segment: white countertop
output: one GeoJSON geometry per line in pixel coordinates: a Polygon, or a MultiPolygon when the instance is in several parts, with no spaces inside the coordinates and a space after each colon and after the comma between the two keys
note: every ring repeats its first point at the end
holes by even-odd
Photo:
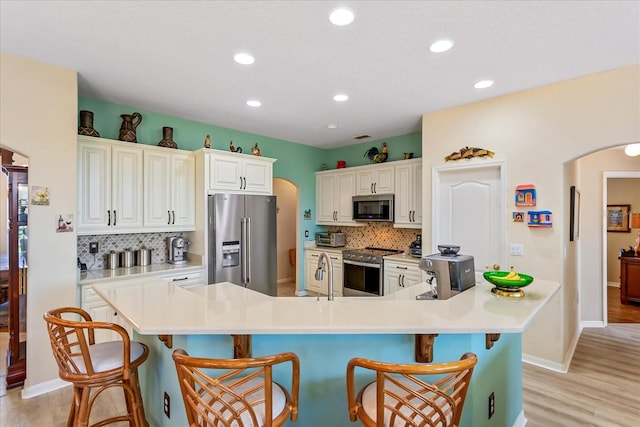
{"type": "Polygon", "coordinates": [[[272,297],[228,283],[199,286],[187,290],[153,277],[121,281],[110,281],[94,285],[94,290],[128,322],[138,333],[146,334],[364,334],[433,333],[520,333],[560,287],[556,282],[537,280],[524,289],[526,295],[522,298],[501,297],[491,293],[491,285],[484,282],[448,300],[416,300],[415,296],[428,290],[428,285],[423,283],[383,297],[337,297],[332,301],[310,297],[272,297]]]}
{"type": "Polygon", "coordinates": [[[145,266],[136,266],[128,268],[106,269],[91,270],[79,272],[77,281],[78,285],[94,284],[109,281],[144,277],[149,276],[154,276],[160,273],[183,272],[187,273],[193,270],[203,269],[203,265],[192,262],[177,265],[176,264],[164,263],[153,264],[145,266]]]}
{"type": "Polygon", "coordinates": [[[419,263],[421,258],[419,257],[412,257],[409,253],[405,252],[403,252],[403,253],[385,256],[384,255],[384,260],[405,262],[419,265],[419,263]]]}

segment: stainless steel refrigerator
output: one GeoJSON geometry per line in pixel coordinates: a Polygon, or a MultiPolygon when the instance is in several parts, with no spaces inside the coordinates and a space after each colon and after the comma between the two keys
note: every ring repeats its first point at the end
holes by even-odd
{"type": "Polygon", "coordinates": [[[222,194],[208,195],[209,256],[208,269],[208,283],[230,282],[268,295],[277,296],[276,196],[222,194]]]}

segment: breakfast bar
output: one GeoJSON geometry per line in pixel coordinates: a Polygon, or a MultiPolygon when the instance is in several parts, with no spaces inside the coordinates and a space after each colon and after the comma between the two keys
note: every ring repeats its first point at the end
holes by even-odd
{"type": "MultiPolygon", "coordinates": [[[[146,343],[151,351],[148,361],[140,367],[142,393],[149,424],[156,426],[186,426],[186,419],[171,353],[177,348],[183,348],[192,356],[230,358],[234,355],[234,336],[250,337],[250,349],[254,357],[290,351],[297,354],[301,363],[299,418],[295,425],[310,427],[352,425],[348,418],[345,376],[347,363],[353,357],[362,357],[396,363],[415,363],[417,357],[428,357],[435,362],[458,360],[463,353],[471,351],[479,358],[473,375],[462,418],[462,426],[502,426],[525,425],[522,402],[521,334],[532,319],[559,289],[559,283],[537,279],[520,299],[493,295],[490,283],[481,281],[474,287],[447,300],[415,300],[417,295],[430,289],[426,282],[383,297],[337,297],[332,301],[314,297],[272,297],[228,283],[198,286],[187,290],[155,278],[143,278],[97,284],[93,289],[134,329],[134,339],[146,343]],[[489,418],[487,402],[491,392],[495,397],[495,413],[489,418]],[[164,392],[170,397],[169,416],[164,413],[164,392]]],[[[280,373],[274,372],[276,382],[280,373]]]]}

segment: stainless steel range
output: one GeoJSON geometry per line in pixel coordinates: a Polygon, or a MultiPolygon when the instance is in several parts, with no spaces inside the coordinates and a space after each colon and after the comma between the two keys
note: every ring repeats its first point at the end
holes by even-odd
{"type": "Polygon", "coordinates": [[[383,266],[383,257],[389,255],[401,253],[401,250],[389,249],[370,247],[365,248],[343,251],[343,296],[382,296],[384,287],[383,284],[384,275],[383,266]]]}

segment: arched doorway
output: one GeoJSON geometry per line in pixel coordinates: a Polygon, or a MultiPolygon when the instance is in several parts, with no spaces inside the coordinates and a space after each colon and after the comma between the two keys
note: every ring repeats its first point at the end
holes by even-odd
{"type": "Polygon", "coordinates": [[[299,190],[297,186],[288,180],[281,178],[274,178],[273,183],[273,192],[277,199],[277,268],[278,296],[291,296],[297,294],[298,284],[298,261],[297,239],[299,226],[298,221],[299,190]]]}

